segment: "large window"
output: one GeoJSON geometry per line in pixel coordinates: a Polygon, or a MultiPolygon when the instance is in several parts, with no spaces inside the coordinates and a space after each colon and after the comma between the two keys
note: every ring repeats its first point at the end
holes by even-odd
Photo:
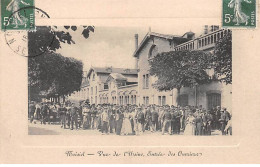
{"type": "Polygon", "coordinates": [[[166,104],[166,96],[158,96],[158,105],[162,105],[161,106],[166,104]]]}
{"type": "Polygon", "coordinates": [[[131,98],[131,104],[136,104],[136,95],[132,95],[131,98]]]}
{"type": "Polygon", "coordinates": [[[152,58],[156,56],[158,53],[158,47],[155,45],[153,45],[150,49],[149,51],[148,58],[152,58]]]}
{"type": "Polygon", "coordinates": [[[219,93],[209,93],[211,94],[207,94],[207,105],[208,109],[212,109],[213,107],[220,106],[221,108],[221,94],[219,93]]]}
{"type": "Polygon", "coordinates": [[[188,95],[186,94],[182,94],[184,95],[179,95],[178,101],[178,105],[184,107],[188,105],[188,95]]]}
{"type": "Polygon", "coordinates": [[[145,105],[149,105],[149,97],[148,96],[144,96],[143,99],[143,104],[145,105]]]}
{"type": "Polygon", "coordinates": [[[149,74],[146,74],[146,88],[149,88],[149,74]]]}
{"type": "Polygon", "coordinates": [[[143,74],[143,89],[149,89],[149,74],[145,74],[144,76],[143,74]]]}

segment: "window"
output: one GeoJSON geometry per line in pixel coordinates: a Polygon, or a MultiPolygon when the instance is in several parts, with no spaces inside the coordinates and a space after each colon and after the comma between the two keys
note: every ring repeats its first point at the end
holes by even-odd
{"type": "Polygon", "coordinates": [[[165,105],[166,103],[166,96],[158,96],[158,105],[165,105]]]}
{"type": "Polygon", "coordinates": [[[93,74],[93,79],[91,80],[95,81],[95,74],[93,74]]]}
{"type": "Polygon", "coordinates": [[[188,95],[186,94],[182,94],[184,95],[179,95],[178,101],[178,105],[184,107],[188,105],[188,95]]]}
{"type": "Polygon", "coordinates": [[[143,89],[145,89],[145,84],[146,86],[145,81],[146,83],[145,79],[146,75],[143,75],[143,89]]]}
{"type": "Polygon", "coordinates": [[[153,45],[150,49],[149,51],[148,58],[152,58],[156,56],[158,53],[158,47],[155,45],[153,45]]]}
{"type": "Polygon", "coordinates": [[[104,84],[104,89],[108,89],[108,84],[104,84]]]}
{"type": "Polygon", "coordinates": [[[145,105],[149,105],[149,97],[148,96],[144,96],[143,99],[143,104],[145,105]]]}
{"type": "Polygon", "coordinates": [[[131,104],[136,104],[136,95],[132,95],[131,98],[131,104]]]}
{"type": "Polygon", "coordinates": [[[162,96],[162,105],[165,105],[166,103],[166,96],[162,96]]]}
{"type": "Polygon", "coordinates": [[[129,96],[125,96],[125,104],[129,104],[129,96]]]}
{"type": "Polygon", "coordinates": [[[149,88],[149,74],[146,74],[146,88],[149,88]]]}
{"type": "Polygon", "coordinates": [[[146,105],[149,105],[149,97],[146,97],[146,105]]]}
{"type": "Polygon", "coordinates": [[[95,88],[95,92],[97,95],[97,85],[95,88]]]}
{"type": "Polygon", "coordinates": [[[145,74],[147,75],[143,75],[143,89],[148,89],[149,87],[149,74],[145,74]]]}
{"type": "Polygon", "coordinates": [[[209,93],[211,94],[207,94],[207,105],[208,109],[212,109],[213,107],[220,106],[221,108],[221,94],[217,93],[209,93]]]}
{"type": "Polygon", "coordinates": [[[161,96],[158,96],[158,105],[161,105],[161,96]]]}

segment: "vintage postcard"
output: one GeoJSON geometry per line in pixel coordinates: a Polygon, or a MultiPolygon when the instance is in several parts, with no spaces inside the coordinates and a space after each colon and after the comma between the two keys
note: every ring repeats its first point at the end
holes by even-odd
{"type": "Polygon", "coordinates": [[[0,51],[1,65],[0,118],[1,122],[0,137],[0,163],[81,163],[148,164],[227,163],[231,164],[246,163],[259,163],[260,144],[259,81],[259,58],[257,49],[259,45],[258,12],[258,0],[224,0],[211,2],[206,0],[186,1],[169,1],[147,0],[141,1],[101,0],[92,2],[88,0],[71,1],[51,0],[42,1],[36,0],[1,0],[1,29],[0,33],[1,47],[0,51]]]}

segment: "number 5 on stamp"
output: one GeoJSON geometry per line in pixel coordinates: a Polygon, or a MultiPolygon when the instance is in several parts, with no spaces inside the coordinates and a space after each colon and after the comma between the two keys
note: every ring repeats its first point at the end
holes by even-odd
{"type": "Polygon", "coordinates": [[[223,10],[222,15],[222,26],[230,28],[231,27],[236,27],[255,28],[256,26],[256,0],[223,0],[222,9],[223,10]]]}
{"type": "Polygon", "coordinates": [[[34,8],[30,8],[33,6],[34,6],[34,0],[1,0],[1,26],[2,30],[31,30],[35,28],[35,19],[34,8]]]}

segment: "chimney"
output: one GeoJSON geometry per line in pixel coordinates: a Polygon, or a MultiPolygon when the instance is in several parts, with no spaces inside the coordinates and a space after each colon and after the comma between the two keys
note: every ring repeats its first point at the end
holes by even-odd
{"type": "Polygon", "coordinates": [[[139,49],[138,48],[138,34],[135,34],[135,50],[139,49]]]}
{"type": "Polygon", "coordinates": [[[205,25],[204,28],[204,34],[208,34],[208,25],[205,25]]]}

